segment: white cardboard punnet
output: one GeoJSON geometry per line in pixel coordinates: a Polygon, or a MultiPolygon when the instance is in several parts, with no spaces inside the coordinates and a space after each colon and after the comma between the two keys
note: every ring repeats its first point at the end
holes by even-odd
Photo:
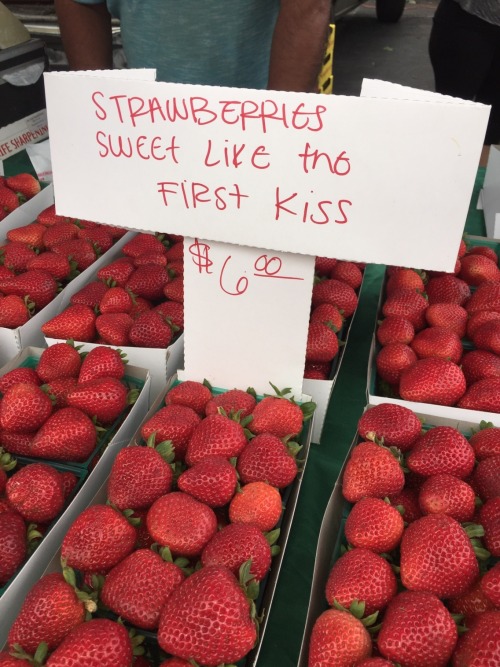
{"type": "Polygon", "coordinates": [[[483,188],[481,192],[481,202],[484,213],[487,237],[495,239],[500,239],[500,146],[491,146],[484,181],[483,188]]]}

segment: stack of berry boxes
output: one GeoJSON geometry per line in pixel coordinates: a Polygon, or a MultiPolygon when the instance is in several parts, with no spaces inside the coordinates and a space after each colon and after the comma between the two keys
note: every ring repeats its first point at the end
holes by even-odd
{"type": "MultiPolygon", "coordinates": [[[[38,459],[28,456],[12,455],[19,463],[8,475],[12,476],[19,467],[35,463],[45,463],[61,471],[70,471],[76,478],[76,484],[62,510],[44,529],[43,537],[33,552],[0,590],[0,644],[10,624],[9,619],[35,581],[37,581],[59,548],[64,534],[74,519],[88,504],[109,474],[113,460],[119,451],[129,443],[133,435],[149,409],[150,379],[148,371],[139,367],[126,364],[123,380],[126,386],[135,390],[134,401],[118,419],[104,429],[98,436],[96,445],[91,455],[84,461],[67,461],[60,457],[38,459]]],[[[0,369],[0,378],[17,369],[31,369],[36,372],[40,358],[46,348],[26,347],[16,357],[0,369]]]]}

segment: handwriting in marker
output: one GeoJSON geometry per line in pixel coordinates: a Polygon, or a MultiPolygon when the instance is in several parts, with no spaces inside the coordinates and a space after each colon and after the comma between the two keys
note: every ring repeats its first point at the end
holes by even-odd
{"type": "Polygon", "coordinates": [[[193,261],[198,268],[199,273],[211,274],[210,268],[212,267],[213,263],[209,257],[210,246],[205,243],[200,243],[198,239],[195,239],[195,242],[189,246],[189,251],[193,258],[193,261]]]}

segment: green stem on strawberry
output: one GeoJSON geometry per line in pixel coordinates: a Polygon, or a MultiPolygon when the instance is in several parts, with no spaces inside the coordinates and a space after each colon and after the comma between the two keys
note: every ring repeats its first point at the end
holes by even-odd
{"type": "Polygon", "coordinates": [[[96,610],[97,612],[97,591],[90,593],[78,588],[77,584],[75,571],[66,564],[65,561],[61,560],[62,572],[65,581],[74,589],[76,596],[83,602],[87,615],[87,621],[96,610]]]}
{"type": "Polygon", "coordinates": [[[7,472],[11,471],[16,467],[17,463],[17,459],[14,458],[10,453],[6,451],[0,446],[0,468],[7,472]]]}
{"type": "Polygon", "coordinates": [[[30,663],[35,667],[43,667],[48,653],[48,647],[46,643],[42,642],[37,648],[33,656],[25,652],[23,648],[18,644],[14,644],[11,649],[10,654],[13,657],[20,660],[24,660],[30,663]]]}

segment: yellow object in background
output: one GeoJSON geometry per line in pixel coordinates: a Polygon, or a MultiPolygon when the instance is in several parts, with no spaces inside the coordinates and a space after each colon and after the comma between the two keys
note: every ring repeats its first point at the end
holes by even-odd
{"type": "Polygon", "coordinates": [[[329,28],[328,37],[322,68],[318,78],[318,93],[331,94],[333,85],[333,55],[334,47],[335,25],[330,23],[329,28]]]}

